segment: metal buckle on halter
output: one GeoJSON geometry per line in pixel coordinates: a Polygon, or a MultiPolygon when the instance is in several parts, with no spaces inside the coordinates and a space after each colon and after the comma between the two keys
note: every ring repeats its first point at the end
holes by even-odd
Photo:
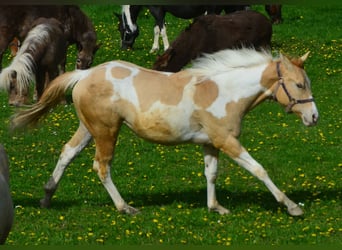
{"type": "Polygon", "coordinates": [[[293,106],[297,104],[301,104],[314,101],[314,98],[299,100],[297,100],[291,96],[284,83],[284,80],[280,70],[280,61],[278,61],[276,65],[277,74],[279,79],[275,90],[273,94],[273,99],[276,101],[278,101],[276,95],[280,86],[282,87],[289,100],[289,104],[286,106],[285,111],[288,113],[292,112],[292,110],[293,106]]]}

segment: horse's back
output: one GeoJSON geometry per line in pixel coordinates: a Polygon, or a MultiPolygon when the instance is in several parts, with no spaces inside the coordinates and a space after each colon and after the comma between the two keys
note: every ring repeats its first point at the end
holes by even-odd
{"type": "MultiPolygon", "coordinates": [[[[189,119],[194,109],[194,106],[191,99],[195,88],[192,82],[192,76],[185,71],[174,74],[165,73],[142,68],[133,64],[120,61],[113,61],[95,67],[90,70],[88,76],[79,81],[73,91],[73,100],[81,121],[89,128],[97,127],[93,123],[103,123],[110,127],[116,127],[123,122],[127,125],[140,136],[148,140],[163,143],[175,143],[181,141],[188,140],[190,127],[189,119]],[[96,109],[90,108],[96,105],[96,109]]],[[[91,129],[91,133],[95,132],[91,129]]]]}

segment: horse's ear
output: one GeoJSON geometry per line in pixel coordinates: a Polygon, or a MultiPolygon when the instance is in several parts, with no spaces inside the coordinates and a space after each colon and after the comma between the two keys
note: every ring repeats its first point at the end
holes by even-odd
{"type": "Polygon", "coordinates": [[[304,63],[310,53],[310,51],[308,52],[301,57],[300,58],[292,59],[291,62],[297,66],[301,68],[304,68],[304,63]]]}
{"type": "Polygon", "coordinates": [[[309,51],[301,57],[300,56],[300,60],[304,63],[308,57],[310,53],[310,51],[309,51]]]}
{"type": "Polygon", "coordinates": [[[293,69],[293,65],[291,61],[284,55],[281,53],[280,54],[280,61],[282,62],[286,69],[291,70],[293,69]]]}

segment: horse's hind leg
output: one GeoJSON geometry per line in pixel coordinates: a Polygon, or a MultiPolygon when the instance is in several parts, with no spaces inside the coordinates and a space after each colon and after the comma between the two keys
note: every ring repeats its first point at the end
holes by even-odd
{"type": "Polygon", "coordinates": [[[231,212],[219,204],[216,198],[215,181],[216,183],[217,174],[218,154],[218,150],[212,146],[206,145],[202,148],[204,148],[205,173],[205,174],[207,181],[207,203],[209,211],[212,211],[217,212],[221,214],[227,214],[231,212]]]}
{"type": "Polygon", "coordinates": [[[82,151],[92,138],[89,132],[81,122],[79,127],[71,139],[65,144],[59,157],[59,159],[50,179],[44,187],[45,193],[45,197],[40,201],[41,207],[50,207],[51,199],[57,188],[60,180],[66,168],[75,157],[82,151]]]}
{"type": "Polygon", "coordinates": [[[135,214],[139,212],[138,210],[128,205],[121,196],[118,190],[111,179],[110,166],[113,156],[117,137],[120,125],[115,128],[117,129],[101,129],[101,133],[93,133],[96,146],[96,152],[93,167],[110,196],[119,212],[130,214],[135,214]]]}

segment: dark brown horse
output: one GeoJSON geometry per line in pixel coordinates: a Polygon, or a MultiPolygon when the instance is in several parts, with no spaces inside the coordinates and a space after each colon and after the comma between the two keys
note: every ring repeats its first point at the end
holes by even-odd
{"type": "MultiPolygon", "coordinates": [[[[79,69],[89,68],[93,60],[93,58],[99,46],[96,42],[97,38],[95,30],[91,21],[81,10],[78,6],[69,5],[65,6],[60,5],[58,6],[49,5],[39,6],[35,5],[31,6],[27,5],[22,6],[18,5],[2,5],[0,9],[0,72],[2,68],[2,58],[5,51],[12,40],[16,37],[21,41],[23,41],[30,30],[30,28],[34,20],[40,17],[54,18],[60,21],[64,27],[64,32],[69,45],[72,44],[76,44],[78,51],[76,66],[79,69]]],[[[64,69],[63,64],[62,67],[64,69]]]]}
{"type": "Polygon", "coordinates": [[[278,4],[273,4],[269,5],[265,5],[265,9],[268,14],[270,18],[272,23],[275,24],[279,24],[283,22],[282,13],[282,5],[278,4]]]}
{"type": "Polygon", "coordinates": [[[35,80],[36,86],[37,99],[39,99],[48,83],[58,76],[60,72],[59,65],[62,65],[65,61],[67,50],[67,42],[64,33],[64,27],[57,19],[51,18],[38,18],[33,23],[30,31],[23,42],[21,49],[18,52],[9,66],[0,73],[0,86],[9,91],[9,104],[12,105],[18,106],[29,102],[28,97],[30,83],[35,80]]]}
{"type": "Polygon", "coordinates": [[[239,11],[226,15],[212,15],[200,16],[173,41],[169,48],[161,56],[157,56],[157,59],[153,66],[154,70],[176,72],[180,70],[193,59],[204,53],[212,53],[220,50],[229,48],[248,47],[253,47],[257,49],[264,48],[270,48],[272,32],[272,25],[268,19],[263,15],[254,11],[249,10],[247,11],[239,11]]]}

